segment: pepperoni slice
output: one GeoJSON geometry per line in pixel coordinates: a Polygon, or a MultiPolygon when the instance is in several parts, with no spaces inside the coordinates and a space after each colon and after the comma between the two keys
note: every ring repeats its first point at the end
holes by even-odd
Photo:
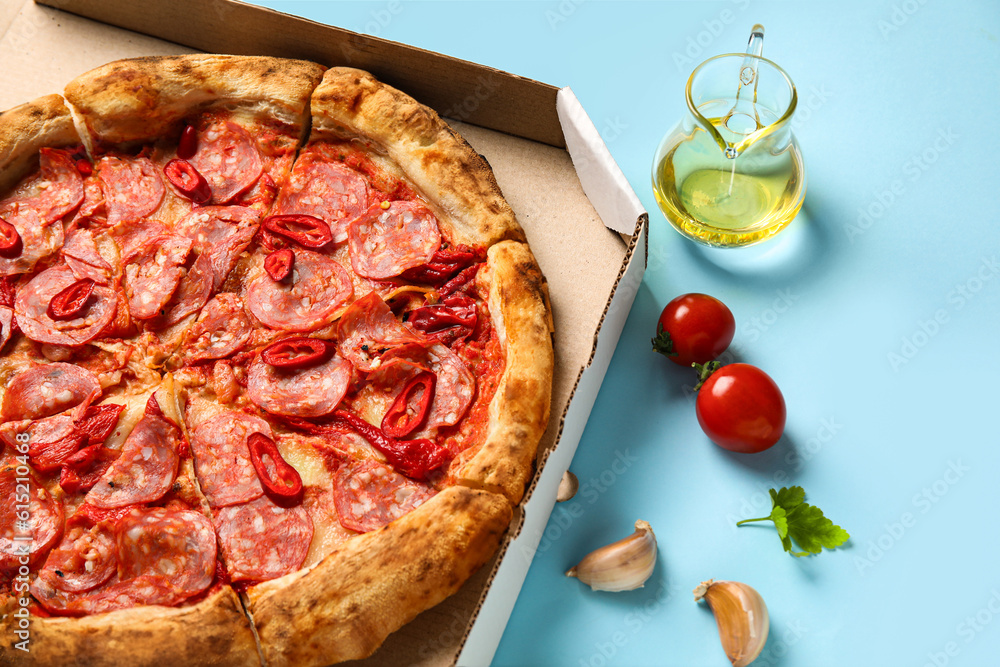
{"type": "Polygon", "coordinates": [[[0,212],[2,218],[15,227],[21,237],[23,248],[19,256],[12,258],[0,258],[0,274],[6,275],[30,272],[39,261],[57,252],[63,243],[64,233],[62,224],[43,224],[35,211],[28,208],[21,207],[13,213],[0,212]]]}
{"type": "Polygon", "coordinates": [[[33,189],[37,188],[37,194],[21,201],[20,204],[34,210],[43,224],[49,224],[60,220],[79,206],[84,198],[83,180],[69,152],[64,150],[47,148],[41,148],[39,152],[40,175],[38,180],[33,183],[33,189]]]}
{"type": "Polygon", "coordinates": [[[160,415],[151,414],[147,411],[137,423],[122,446],[122,453],[86,496],[86,502],[96,507],[105,509],[158,500],[171,488],[178,471],[179,458],[178,451],[181,441],[179,429],[160,415]]]}
{"type": "Polygon", "coordinates": [[[341,354],[360,370],[367,372],[375,370],[380,364],[380,357],[389,350],[397,346],[410,344],[429,345],[429,341],[406,327],[397,319],[388,306],[377,293],[372,292],[354,302],[341,316],[338,327],[341,354]]]}
{"type": "Polygon", "coordinates": [[[351,363],[336,354],[325,362],[312,367],[290,370],[279,369],[266,363],[259,357],[255,360],[248,371],[247,392],[251,400],[261,408],[274,414],[302,417],[315,417],[332,413],[346,393],[351,379],[352,369],[351,363]]]}
{"type": "Polygon", "coordinates": [[[186,274],[184,265],[194,243],[189,238],[176,235],[156,237],[147,242],[126,259],[124,285],[129,301],[129,309],[132,317],[139,319],[149,319],[159,315],[176,291],[181,280],[186,274]]]}
{"type": "Polygon", "coordinates": [[[111,267],[99,252],[92,232],[88,229],[78,228],[70,235],[62,249],[62,253],[65,261],[78,279],[90,279],[100,285],[107,285],[113,272],[111,267]]]}
{"type": "Polygon", "coordinates": [[[36,342],[73,346],[88,342],[99,334],[114,318],[117,308],[117,300],[112,290],[104,286],[95,286],[87,308],[79,318],[63,321],[53,321],[46,313],[52,298],[78,280],[70,268],[64,265],[57,265],[38,274],[23,288],[18,292],[15,304],[15,314],[17,322],[24,334],[36,342]]]}
{"type": "Polygon", "coordinates": [[[357,274],[374,279],[384,279],[396,276],[406,270],[429,262],[441,245],[441,236],[435,216],[426,206],[416,201],[394,201],[385,209],[379,204],[372,205],[367,212],[348,226],[348,240],[352,266],[357,274]]]}
{"type": "Polygon", "coordinates": [[[46,581],[40,577],[30,586],[29,590],[47,612],[56,615],[81,616],[108,612],[143,605],[153,605],[176,606],[192,595],[175,586],[166,578],[159,576],[144,576],[122,581],[113,579],[108,583],[93,590],[81,593],[67,593],[54,588],[46,581]]]}
{"type": "Polygon", "coordinates": [[[48,364],[38,364],[17,375],[9,382],[0,407],[0,417],[3,421],[21,419],[37,419],[62,412],[100,394],[101,386],[97,377],[91,372],[73,364],[57,362],[48,364]]]}
{"type": "Polygon", "coordinates": [[[425,437],[440,427],[457,424],[472,402],[475,395],[476,385],[475,377],[459,356],[442,344],[436,343],[428,347],[412,345],[396,348],[382,356],[382,368],[387,368],[399,362],[421,369],[427,368],[436,374],[435,393],[423,428],[409,437],[425,437]]]}
{"type": "Polygon", "coordinates": [[[139,157],[126,160],[121,158],[108,156],[100,159],[97,164],[96,171],[101,182],[107,211],[107,223],[112,227],[124,222],[133,222],[146,217],[158,209],[165,195],[165,187],[156,167],[148,158],[139,157]]]}
{"type": "Polygon", "coordinates": [[[12,571],[17,568],[21,557],[27,556],[31,563],[37,563],[56,543],[62,534],[64,517],[62,504],[48,493],[32,473],[20,475],[14,466],[0,470],[0,495],[4,500],[0,505],[0,571],[12,571]]]}
{"type": "Polygon", "coordinates": [[[269,425],[262,419],[238,411],[224,411],[197,426],[191,434],[191,445],[195,460],[196,473],[203,492],[213,509],[254,500],[263,494],[263,489],[251,462],[247,441],[250,435],[259,432],[271,438],[272,433],[269,425]]]}
{"type": "Polygon", "coordinates": [[[253,139],[247,131],[234,123],[226,121],[216,121],[199,130],[197,152],[188,160],[205,178],[211,187],[213,204],[225,204],[253,186],[263,173],[263,164],[253,139]]]}
{"type": "Polygon", "coordinates": [[[276,283],[262,270],[247,289],[247,305],[251,313],[267,326],[288,331],[309,331],[332,322],[338,309],[353,293],[352,281],[346,270],[337,262],[329,257],[307,250],[300,250],[297,254],[291,282],[276,283]]]}
{"type": "Polygon", "coordinates": [[[288,184],[283,188],[270,214],[306,214],[319,218],[330,226],[335,244],[348,239],[348,224],[367,210],[369,205],[369,189],[362,175],[341,163],[324,159],[319,153],[305,149],[293,167],[288,184]]]}
{"type": "Polygon", "coordinates": [[[408,478],[372,459],[356,464],[349,462],[341,465],[337,472],[335,480],[335,503],[341,525],[345,528],[361,532],[375,530],[408,513],[434,496],[436,492],[430,486],[408,478]]]}
{"type": "Polygon", "coordinates": [[[217,295],[205,305],[196,323],[189,329],[184,347],[188,360],[193,362],[224,358],[240,349],[249,342],[253,332],[249,319],[244,312],[242,300],[236,295],[229,292],[217,295]]]}
{"type": "Polygon", "coordinates": [[[161,316],[149,322],[153,328],[161,328],[177,323],[189,315],[198,311],[205,305],[211,295],[213,276],[211,258],[205,253],[201,253],[181,280],[174,294],[162,311],[161,316]]]}
{"type": "Polygon", "coordinates": [[[114,526],[120,574],[123,580],[145,577],[157,577],[169,582],[185,598],[205,590],[212,582],[215,574],[217,551],[216,535],[209,519],[201,513],[190,510],[159,507],[148,509],[134,509],[114,526]]]}
{"type": "Polygon", "coordinates": [[[67,522],[67,528],[61,543],[50,553],[39,573],[39,577],[55,589],[70,593],[77,593],[91,590],[105,583],[116,573],[118,564],[116,553],[114,536],[105,525],[93,525],[85,519],[79,520],[74,517],[67,522]]]}
{"type": "Polygon", "coordinates": [[[265,495],[255,500],[244,504],[223,508],[214,512],[219,539],[219,546],[232,581],[263,581],[273,579],[298,569],[303,565],[313,537],[313,525],[306,509],[300,505],[290,508],[282,508],[275,504],[265,495]]]}
{"type": "Polygon", "coordinates": [[[239,256],[248,246],[256,232],[261,217],[254,209],[240,206],[207,206],[194,209],[177,224],[176,231],[192,239],[203,254],[207,252],[211,260],[213,274],[212,291],[219,290],[236,263],[239,256]]]}
{"type": "Polygon", "coordinates": [[[12,336],[15,324],[14,315],[14,310],[7,306],[0,306],[0,350],[12,336]]]}

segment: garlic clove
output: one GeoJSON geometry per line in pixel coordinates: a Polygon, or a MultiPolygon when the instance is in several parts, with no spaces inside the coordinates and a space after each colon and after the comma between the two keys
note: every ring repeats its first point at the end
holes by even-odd
{"type": "Polygon", "coordinates": [[[650,525],[644,521],[640,520],[635,523],[635,533],[623,539],[595,550],[582,559],[578,565],[566,572],[566,576],[575,577],[595,590],[618,592],[642,587],[651,575],[655,566],[657,550],[655,536],[650,525]]]}
{"type": "Polygon", "coordinates": [[[716,620],[723,649],[734,667],[745,667],[758,657],[765,645],[769,630],[769,617],[767,607],[759,593],[748,585],[738,582],[707,580],[694,589],[695,601],[705,599],[712,610],[716,620]]]}
{"type": "Polygon", "coordinates": [[[579,483],[577,478],[572,472],[566,471],[561,480],[557,492],[557,502],[564,502],[573,498],[576,494],[579,487],[579,483]]]}

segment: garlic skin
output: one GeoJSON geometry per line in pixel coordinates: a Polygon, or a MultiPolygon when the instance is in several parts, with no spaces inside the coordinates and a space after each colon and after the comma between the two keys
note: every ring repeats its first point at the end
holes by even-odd
{"type": "Polygon", "coordinates": [[[595,590],[616,592],[631,590],[642,587],[651,575],[655,567],[657,550],[655,536],[650,525],[646,521],[638,520],[635,524],[635,532],[626,538],[600,548],[590,553],[577,565],[566,572],[566,576],[575,577],[595,590]]]}
{"type": "Polygon", "coordinates": [[[564,502],[573,498],[576,494],[579,488],[578,478],[572,472],[566,471],[563,476],[558,487],[556,502],[564,502]]]}
{"type": "Polygon", "coordinates": [[[748,585],[738,582],[707,580],[693,590],[696,602],[704,598],[712,610],[716,620],[723,649],[734,667],[745,667],[757,658],[765,646],[769,630],[769,616],[765,602],[757,591],[748,585]]]}

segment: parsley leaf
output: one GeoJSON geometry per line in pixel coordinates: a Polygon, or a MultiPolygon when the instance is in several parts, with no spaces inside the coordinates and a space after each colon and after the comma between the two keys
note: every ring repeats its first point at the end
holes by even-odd
{"type": "Polygon", "coordinates": [[[771,489],[772,511],[769,516],[745,520],[737,522],[737,526],[752,522],[769,520],[774,523],[785,551],[799,557],[820,553],[822,548],[833,549],[843,544],[851,536],[846,531],[825,517],[820,509],[805,502],[805,493],[803,487],[783,487],[779,490],[771,489]],[[792,551],[792,540],[804,551],[792,551]]]}

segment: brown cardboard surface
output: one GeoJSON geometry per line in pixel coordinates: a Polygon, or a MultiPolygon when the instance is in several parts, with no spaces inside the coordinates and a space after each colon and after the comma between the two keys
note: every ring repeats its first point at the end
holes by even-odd
{"type": "MultiPolygon", "coordinates": [[[[584,192],[569,154],[561,148],[563,137],[556,112],[556,88],[477,65],[225,0],[41,0],[78,12],[185,41],[186,46],[128,31],[26,1],[15,14],[0,9],[0,30],[8,18],[10,25],[0,41],[0,61],[7,65],[0,74],[0,108],[7,108],[47,93],[58,92],[76,75],[109,61],[132,56],[186,53],[193,47],[216,52],[249,53],[313,59],[323,63],[363,66],[443,112],[458,110],[453,126],[491,163],[500,186],[525,229],[528,239],[549,284],[555,327],[556,369],[553,388],[552,418],[541,445],[540,457],[557,446],[562,423],[579,380],[593,357],[597,336],[611,297],[631,254],[631,246],[603,223],[584,192]],[[477,105],[465,104],[474,88],[486,80],[494,91],[477,105]]],[[[401,664],[443,665],[454,663],[508,543],[499,554],[456,594],[394,634],[373,657],[358,664],[368,665],[401,664]]],[[[512,524],[509,539],[518,533],[521,516],[512,524]]]]}

